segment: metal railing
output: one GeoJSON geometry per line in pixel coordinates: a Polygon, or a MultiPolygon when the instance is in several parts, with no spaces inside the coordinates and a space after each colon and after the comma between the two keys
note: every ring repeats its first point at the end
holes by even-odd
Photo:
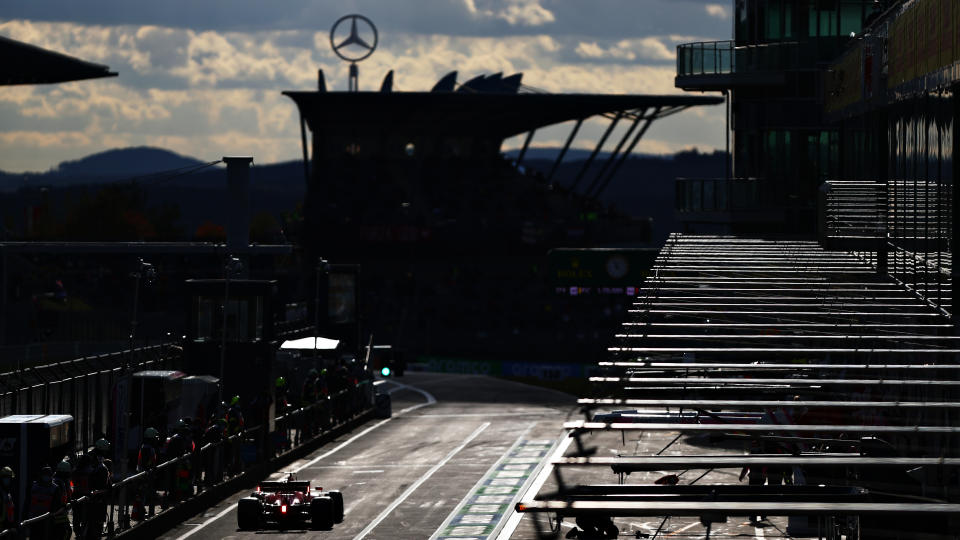
{"type": "Polygon", "coordinates": [[[775,72],[806,67],[813,68],[816,61],[815,51],[811,54],[805,54],[804,49],[799,42],[788,42],[740,46],[736,46],[734,41],[697,42],[677,45],[677,76],[716,75],[755,72],[775,72]]]}
{"type": "Polygon", "coordinates": [[[835,238],[881,239],[886,237],[887,217],[887,187],[885,183],[869,181],[826,181],[821,188],[822,198],[821,206],[826,236],[835,238]]]}
{"type": "Polygon", "coordinates": [[[187,502],[204,491],[241,476],[251,469],[279,458],[336,430],[355,418],[371,410],[374,396],[373,379],[365,379],[348,388],[324,397],[316,403],[290,410],[275,419],[276,430],[268,433],[263,425],[254,426],[216,442],[208,442],[180,456],[173,457],[153,467],[123,478],[104,489],[85,494],[69,502],[64,509],[30,517],[0,533],[0,539],[22,538],[35,534],[39,526],[47,533],[53,533],[65,511],[75,535],[86,538],[97,537],[96,528],[101,527],[101,534],[109,538],[135,528],[162,513],[187,502]],[[176,479],[185,472],[189,485],[176,486],[176,479]],[[94,527],[94,535],[89,534],[89,527],[94,527]]]}

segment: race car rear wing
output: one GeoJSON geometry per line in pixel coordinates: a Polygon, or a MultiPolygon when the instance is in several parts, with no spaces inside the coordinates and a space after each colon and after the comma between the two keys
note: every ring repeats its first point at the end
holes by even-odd
{"type": "Polygon", "coordinates": [[[285,492],[306,492],[310,491],[310,481],[266,481],[259,484],[259,490],[266,493],[285,492]]]}

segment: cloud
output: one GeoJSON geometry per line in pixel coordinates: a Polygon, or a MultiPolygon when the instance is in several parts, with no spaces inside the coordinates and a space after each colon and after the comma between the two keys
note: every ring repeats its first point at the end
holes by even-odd
{"type": "MultiPolygon", "coordinates": [[[[327,32],[316,28],[299,30],[218,31],[150,24],[110,26],[16,20],[0,23],[0,34],[107,65],[120,73],[120,77],[55,85],[8,87],[0,96],[0,162],[7,171],[44,170],[61,161],[120,146],[154,144],[203,159],[239,152],[250,152],[262,163],[299,158],[300,148],[296,106],[280,91],[315,89],[317,69],[323,69],[329,89],[345,90],[348,66],[330,52],[327,32]]],[[[674,86],[673,47],[679,35],[669,33],[615,38],[555,32],[564,2],[477,2],[476,11],[491,10],[490,18],[480,22],[510,26],[506,18],[510,5],[547,7],[557,20],[536,33],[516,19],[524,34],[487,36],[410,33],[381,34],[380,48],[360,65],[360,89],[376,90],[387,71],[395,69],[395,88],[402,91],[427,90],[447,72],[458,69],[460,82],[479,74],[524,72],[524,84],[554,92],[681,94],[674,86]]],[[[656,137],[673,145],[692,144],[722,146],[722,130],[711,136],[694,124],[670,124],[674,118],[654,124],[685,126],[676,133],[666,132],[656,137]],[[685,137],[707,142],[685,143],[685,137]]],[[[722,111],[706,113],[722,119],[722,111]]],[[[696,6],[704,19],[702,4],[696,6]]]]}
{"type": "Polygon", "coordinates": [[[478,8],[477,0],[463,0],[464,5],[471,16],[480,19],[502,19],[512,26],[539,26],[555,22],[556,18],[553,13],[542,6],[538,0],[480,0],[481,4],[478,8]]]}
{"type": "Polygon", "coordinates": [[[655,36],[634,40],[622,40],[608,47],[602,47],[595,42],[579,42],[574,50],[575,54],[581,58],[595,60],[633,61],[638,59],[652,61],[674,61],[675,53],[669,49],[655,36]]]}
{"type": "Polygon", "coordinates": [[[717,34],[715,38],[729,37],[729,28],[717,29],[713,18],[705,12],[703,1],[653,0],[594,0],[589,2],[564,0],[352,0],[346,3],[322,2],[315,0],[285,0],[279,3],[260,0],[167,0],[161,2],[132,2],[125,0],[32,0],[0,2],[0,19],[76,23],[84,25],[117,26],[155,26],[203,31],[234,32],[262,32],[295,30],[327,32],[335,20],[349,12],[363,13],[377,24],[383,38],[398,34],[441,34],[451,36],[491,36],[541,33],[547,27],[554,36],[577,35],[583,40],[616,40],[656,34],[717,34]]]}
{"type": "Polygon", "coordinates": [[[707,4],[705,7],[705,11],[709,16],[714,17],[721,19],[726,19],[730,16],[728,11],[726,7],[722,5],[718,4],[707,4]]]}

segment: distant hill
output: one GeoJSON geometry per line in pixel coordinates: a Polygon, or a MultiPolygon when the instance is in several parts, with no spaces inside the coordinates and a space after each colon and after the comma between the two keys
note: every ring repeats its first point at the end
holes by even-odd
{"type": "Polygon", "coordinates": [[[38,187],[42,186],[59,187],[82,184],[94,184],[129,179],[136,179],[162,172],[202,165],[204,162],[191,157],[183,156],[168,150],[150,147],[131,147],[111,150],[87,156],[77,160],[63,162],[46,172],[9,173],[0,171],[0,191],[14,191],[22,187],[38,187]]]}
{"type": "Polygon", "coordinates": [[[66,161],[61,163],[51,172],[56,175],[75,178],[82,177],[92,178],[97,177],[114,179],[120,177],[128,177],[152,174],[157,172],[203,165],[201,161],[190,157],[186,157],[164,149],[148,147],[132,147],[128,148],[110,150],[95,154],[73,161],[66,161]]]}

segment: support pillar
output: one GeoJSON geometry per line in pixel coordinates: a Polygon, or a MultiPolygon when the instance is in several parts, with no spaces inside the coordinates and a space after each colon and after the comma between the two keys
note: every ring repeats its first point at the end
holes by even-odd
{"type": "Polygon", "coordinates": [[[227,225],[227,248],[229,252],[235,253],[246,249],[249,245],[250,211],[249,193],[250,173],[250,167],[253,157],[224,157],[223,161],[227,164],[227,206],[228,210],[227,225]]]}

